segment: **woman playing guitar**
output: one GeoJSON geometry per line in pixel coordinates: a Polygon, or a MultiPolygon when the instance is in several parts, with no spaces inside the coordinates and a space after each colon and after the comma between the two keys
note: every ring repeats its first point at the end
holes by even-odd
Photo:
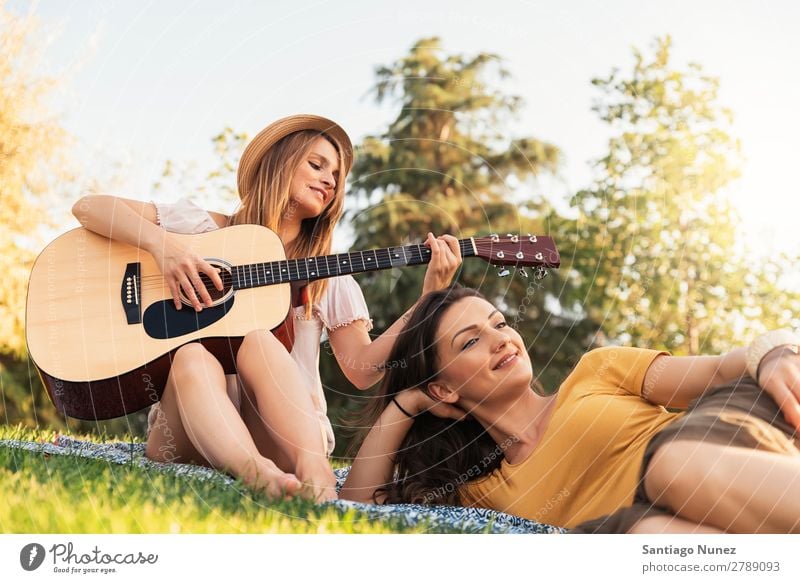
{"type": "MultiPolygon", "coordinates": [[[[189,342],[174,352],[165,391],[148,416],[147,456],[155,461],[197,463],[228,471],[248,484],[273,496],[293,496],[307,485],[314,500],[335,499],[335,479],[328,462],[334,443],[318,369],[320,338],[324,327],[341,370],[358,389],[367,389],[382,377],[383,366],[398,333],[405,326],[406,314],[373,341],[369,334],[371,323],[361,290],[351,275],[313,281],[293,298],[290,316],[295,332],[291,353],[272,331],[259,329],[247,333],[236,355],[236,375],[226,375],[219,361],[199,342],[189,342]]],[[[173,204],[158,204],[100,195],[87,195],[75,203],[72,211],[84,227],[100,235],[138,247],[152,254],[171,290],[177,309],[193,307],[199,313],[213,302],[201,278],[202,273],[221,291],[223,284],[218,270],[170,233],[200,233],[238,224],[260,224],[277,232],[289,258],[330,253],[333,229],[343,213],[345,179],[352,165],[352,143],[342,128],[328,119],[310,115],[297,115],[277,120],[259,133],[246,147],[237,173],[241,205],[232,216],[202,210],[185,199],[173,204]]],[[[429,237],[425,243],[432,250],[422,293],[447,287],[461,262],[461,251],[454,236],[429,237]]]]}

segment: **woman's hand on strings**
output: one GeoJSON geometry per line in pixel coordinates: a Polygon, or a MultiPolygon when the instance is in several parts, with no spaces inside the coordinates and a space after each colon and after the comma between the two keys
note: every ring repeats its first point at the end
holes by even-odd
{"type": "Polygon", "coordinates": [[[431,232],[423,244],[431,249],[431,259],[427,268],[424,280],[422,294],[448,287],[462,261],[461,250],[457,239],[451,235],[443,235],[436,238],[431,232]]]}
{"type": "Polygon", "coordinates": [[[167,234],[162,245],[156,249],[152,253],[167,284],[172,294],[176,309],[181,309],[180,289],[184,295],[191,303],[197,312],[202,310],[202,301],[208,308],[214,303],[200,277],[201,273],[205,273],[220,292],[224,288],[218,270],[190,249],[186,248],[174,238],[167,234]]]}
{"type": "Polygon", "coordinates": [[[800,356],[783,347],[774,348],[775,354],[768,353],[763,359],[758,372],[758,381],[763,391],[770,395],[778,405],[786,420],[795,430],[800,432],[800,356]]]}

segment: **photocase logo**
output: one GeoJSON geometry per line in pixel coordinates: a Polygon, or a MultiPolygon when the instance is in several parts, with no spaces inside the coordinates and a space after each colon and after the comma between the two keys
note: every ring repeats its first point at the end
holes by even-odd
{"type": "Polygon", "coordinates": [[[33,571],[40,567],[45,558],[45,550],[43,546],[37,543],[30,543],[23,547],[20,553],[20,563],[23,569],[27,571],[33,571]]]}

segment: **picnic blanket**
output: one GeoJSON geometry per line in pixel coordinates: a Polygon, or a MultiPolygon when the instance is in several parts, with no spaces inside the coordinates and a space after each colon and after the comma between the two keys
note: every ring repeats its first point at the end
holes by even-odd
{"type": "MultiPolygon", "coordinates": [[[[395,504],[375,505],[342,500],[323,503],[345,510],[355,509],[367,515],[371,520],[398,519],[409,526],[426,523],[432,526],[444,526],[466,533],[484,532],[497,533],[531,534],[535,533],[548,534],[566,532],[562,528],[551,526],[508,514],[488,509],[447,506],[427,506],[411,504],[395,504]]],[[[227,474],[202,466],[174,463],[160,463],[149,460],[144,454],[145,445],[141,443],[120,442],[114,443],[95,443],[76,439],[66,436],[58,436],[53,442],[47,443],[13,440],[0,440],[0,446],[49,455],[67,455],[102,460],[112,463],[130,465],[205,480],[214,480],[224,484],[232,484],[235,480],[227,474]]],[[[337,491],[342,487],[350,467],[333,470],[337,479],[337,491]]]]}

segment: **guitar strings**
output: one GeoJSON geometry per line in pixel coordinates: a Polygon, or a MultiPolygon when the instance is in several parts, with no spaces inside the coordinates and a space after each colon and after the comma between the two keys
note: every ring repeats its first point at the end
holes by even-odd
{"type": "MultiPolygon", "coordinates": [[[[162,274],[154,274],[141,277],[141,281],[144,287],[151,289],[161,287],[167,284],[162,274]]],[[[479,252],[484,252],[489,254],[496,249],[496,245],[490,244],[476,243],[476,248],[479,252]]],[[[224,286],[233,282],[233,275],[230,270],[225,270],[219,273],[224,286]]],[[[265,268],[263,265],[256,268],[256,273],[257,277],[261,277],[265,275],[265,268]]],[[[529,266],[534,267],[541,265],[544,266],[544,262],[535,261],[529,266]]],[[[292,274],[292,267],[289,265],[290,274],[295,275],[299,275],[299,270],[297,265],[293,270],[298,270],[298,274],[292,274]]],[[[206,273],[200,272],[201,276],[209,277],[206,273]]],[[[393,266],[389,264],[381,267],[388,268],[393,266]]],[[[380,259],[377,266],[381,266],[380,259]]]]}
{"type": "MultiPolygon", "coordinates": [[[[497,249],[498,244],[489,242],[475,241],[475,249],[480,253],[490,254],[497,249]]],[[[256,270],[259,276],[263,274],[267,264],[272,263],[298,261],[298,259],[286,259],[284,260],[278,260],[274,262],[256,263],[250,265],[257,265],[256,270]]],[[[159,274],[148,275],[141,278],[141,282],[157,280],[163,280],[163,275],[159,274]]],[[[219,275],[223,278],[232,278],[232,274],[230,270],[222,270],[219,275]]],[[[470,249],[471,246],[462,244],[462,251],[470,249]]],[[[539,261],[534,261],[531,266],[540,265],[539,261]]],[[[381,267],[381,258],[377,258],[378,264],[381,267]]],[[[382,267],[391,267],[394,266],[390,263],[382,267]]],[[[290,273],[293,268],[289,264],[290,273]]],[[[294,268],[296,270],[300,267],[296,265],[294,268]]],[[[327,261],[324,267],[328,268],[327,261]]],[[[508,253],[514,253],[510,249],[508,253]]],[[[534,251],[528,250],[528,254],[534,251]]],[[[420,245],[420,249],[424,246],[420,245]]],[[[201,275],[205,275],[202,271],[201,275]]],[[[541,250],[546,252],[546,249],[541,250]]],[[[508,259],[512,257],[510,255],[508,259]]]]}

